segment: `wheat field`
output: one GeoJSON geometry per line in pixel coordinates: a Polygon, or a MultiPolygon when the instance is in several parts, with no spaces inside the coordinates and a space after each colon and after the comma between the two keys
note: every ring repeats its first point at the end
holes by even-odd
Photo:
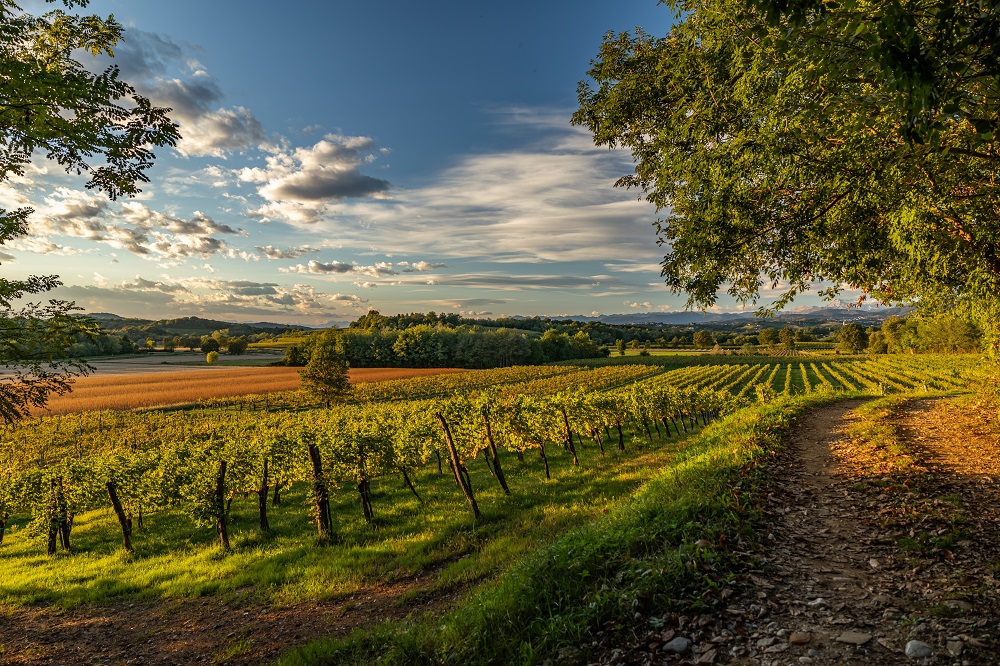
{"type": "MultiPolygon", "coordinates": [[[[184,371],[86,377],[76,380],[70,393],[52,397],[46,408],[32,410],[34,415],[67,413],[90,410],[123,410],[148,407],[156,407],[190,403],[202,399],[295,390],[299,387],[299,377],[297,368],[277,367],[242,367],[238,368],[201,369],[184,371]]],[[[350,370],[350,383],[363,383],[447,373],[462,372],[462,369],[434,368],[360,368],[350,370]]]]}

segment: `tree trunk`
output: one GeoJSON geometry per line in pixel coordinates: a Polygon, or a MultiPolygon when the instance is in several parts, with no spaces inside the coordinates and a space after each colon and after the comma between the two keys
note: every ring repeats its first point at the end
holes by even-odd
{"type": "Polygon", "coordinates": [[[411,480],[405,467],[400,466],[399,468],[402,474],[405,483],[409,489],[419,502],[423,504],[423,500],[417,492],[411,480]]]}
{"type": "Polygon", "coordinates": [[[136,525],[139,530],[143,529],[143,513],[141,503],[138,508],[137,515],[137,523],[136,525]]]}
{"type": "Polygon", "coordinates": [[[599,429],[595,429],[593,432],[594,439],[595,439],[599,446],[600,452],[603,457],[605,455],[605,451],[602,438],[599,429]]]}
{"type": "Polygon", "coordinates": [[[2,545],[5,533],[6,525],[9,518],[8,515],[0,516],[0,545],[2,545]]]}
{"type": "Polygon", "coordinates": [[[441,456],[439,451],[435,450],[434,453],[436,457],[437,462],[437,466],[439,475],[443,475],[442,462],[441,456]]]}
{"type": "Polygon", "coordinates": [[[460,465],[457,453],[448,424],[442,414],[439,411],[436,416],[443,429],[453,471],[457,482],[464,494],[473,512],[475,518],[479,519],[481,515],[472,491],[471,484],[463,475],[460,469],[460,465]]]}
{"type": "Polygon", "coordinates": [[[274,486],[273,490],[272,499],[272,507],[278,507],[281,503],[281,498],[280,493],[282,485],[282,479],[277,479],[274,486]]]}
{"type": "Polygon", "coordinates": [[[260,528],[262,532],[266,533],[270,531],[269,522],[267,516],[267,506],[269,486],[268,471],[268,461],[265,457],[263,461],[263,466],[260,486],[257,492],[258,497],[260,528]]]}
{"type": "Polygon", "coordinates": [[[678,411],[678,417],[684,432],[685,433],[689,432],[687,426],[685,422],[683,413],[679,409],[678,411]]]}
{"type": "Polygon", "coordinates": [[[653,441],[653,439],[650,428],[649,427],[648,421],[644,418],[643,419],[643,426],[647,435],[649,443],[653,441]]]}
{"type": "Polygon", "coordinates": [[[662,425],[663,423],[665,433],[668,438],[671,436],[670,431],[669,424],[666,416],[661,416],[660,418],[662,425]]]}
{"type": "Polygon", "coordinates": [[[545,474],[546,479],[551,479],[550,471],[547,458],[543,444],[540,443],[538,444],[540,456],[543,461],[545,474]]]}
{"type": "Polygon", "coordinates": [[[517,451],[516,452],[516,456],[519,462],[523,464],[525,461],[524,456],[524,452],[519,450],[517,451]]]}
{"type": "Polygon", "coordinates": [[[491,464],[490,459],[490,455],[486,447],[482,449],[483,457],[489,472],[495,479],[496,474],[491,464]]]}
{"type": "Polygon", "coordinates": [[[112,481],[106,482],[106,489],[110,499],[113,508],[121,527],[123,538],[123,546],[127,552],[134,553],[131,536],[132,536],[132,520],[125,512],[117,494],[116,484],[112,481]]]}
{"type": "Polygon", "coordinates": [[[622,425],[620,421],[616,421],[616,425],[618,436],[618,449],[621,451],[625,451],[624,435],[623,434],[622,425]]]}
{"type": "Polygon", "coordinates": [[[222,548],[226,551],[230,550],[230,545],[227,520],[228,516],[227,505],[225,495],[225,477],[227,469],[227,462],[223,459],[219,465],[219,469],[216,481],[215,499],[216,509],[216,521],[217,532],[222,548]]]}
{"type": "Polygon", "coordinates": [[[371,525],[373,521],[373,512],[371,503],[370,488],[369,480],[365,479],[358,482],[358,489],[361,501],[364,516],[367,523],[371,525]]]}
{"type": "Polygon", "coordinates": [[[505,478],[500,459],[498,449],[493,436],[491,424],[488,418],[484,415],[484,421],[486,430],[487,440],[492,460],[493,470],[500,486],[506,495],[510,495],[510,491],[505,478]]]}
{"type": "Polygon", "coordinates": [[[325,540],[332,540],[332,530],[328,490],[323,476],[321,455],[317,445],[309,443],[308,450],[313,469],[313,481],[314,511],[316,519],[319,537],[325,540]]]}
{"type": "Polygon", "coordinates": [[[564,422],[566,437],[566,441],[569,452],[572,454],[574,467],[579,465],[576,449],[574,444],[573,435],[568,419],[568,415],[566,409],[562,407],[561,411],[564,418],[564,422]]]}
{"type": "Polygon", "coordinates": [[[656,430],[658,439],[662,439],[663,436],[661,431],[660,430],[659,425],[655,419],[655,417],[652,422],[653,422],[654,427],[656,430]]]}

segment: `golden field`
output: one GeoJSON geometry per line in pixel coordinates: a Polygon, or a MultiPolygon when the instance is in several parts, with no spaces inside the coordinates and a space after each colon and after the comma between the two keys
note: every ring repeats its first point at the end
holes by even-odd
{"type": "MultiPolygon", "coordinates": [[[[126,375],[92,376],[76,380],[71,393],[50,398],[47,408],[33,410],[33,414],[55,414],[91,410],[121,410],[191,403],[202,399],[287,391],[299,388],[298,369],[283,367],[239,367],[235,368],[201,369],[173,372],[156,372],[126,375]]],[[[374,382],[464,371],[460,369],[432,368],[361,368],[350,370],[350,383],[374,382]]]]}

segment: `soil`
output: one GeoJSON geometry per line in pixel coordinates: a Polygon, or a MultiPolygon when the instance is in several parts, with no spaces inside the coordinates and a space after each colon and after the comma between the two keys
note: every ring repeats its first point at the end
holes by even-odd
{"type": "Polygon", "coordinates": [[[377,587],[344,598],[282,606],[265,606],[253,601],[227,602],[214,597],[139,603],[122,603],[76,609],[62,613],[50,607],[0,610],[0,665],[94,664],[107,665],[148,664],[230,664],[235,665],[271,663],[289,649],[318,638],[346,636],[352,629],[447,607],[461,591],[430,591],[428,579],[418,579],[377,587]]]}
{"type": "Polygon", "coordinates": [[[902,442],[917,462],[902,473],[885,476],[885,458],[851,441],[846,432],[858,402],[841,403],[814,411],[801,420],[776,466],[760,548],[749,558],[757,567],[722,595],[730,597],[717,612],[660,618],[664,628],[641,632],[622,645],[595,644],[599,663],[792,665],[797,664],[1000,664],[997,641],[1000,616],[1000,438],[987,410],[938,399],[909,402],[894,418],[902,442]]]}

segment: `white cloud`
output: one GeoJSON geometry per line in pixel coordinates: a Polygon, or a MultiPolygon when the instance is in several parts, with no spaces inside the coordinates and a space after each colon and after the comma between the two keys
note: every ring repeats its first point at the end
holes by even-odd
{"type": "Polygon", "coordinates": [[[374,141],[368,137],[329,134],[312,146],[277,150],[265,158],[265,167],[246,167],[238,172],[241,181],[258,185],[258,194],[267,202],[251,212],[252,216],[264,220],[279,219],[295,223],[314,223],[327,213],[329,204],[351,198],[383,197],[390,187],[388,181],[361,174],[360,167],[373,161],[374,141]]]}
{"type": "MultiPolygon", "coordinates": [[[[319,275],[364,275],[377,278],[381,278],[408,273],[426,272],[440,268],[446,267],[445,264],[420,261],[413,263],[402,261],[394,263],[390,262],[379,262],[373,265],[363,265],[334,261],[328,263],[312,260],[305,265],[299,264],[286,268],[279,268],[280,272],[319,275]]],[[[375,286],[371,283],[365,283],[365,286],[375,286]]]]}

